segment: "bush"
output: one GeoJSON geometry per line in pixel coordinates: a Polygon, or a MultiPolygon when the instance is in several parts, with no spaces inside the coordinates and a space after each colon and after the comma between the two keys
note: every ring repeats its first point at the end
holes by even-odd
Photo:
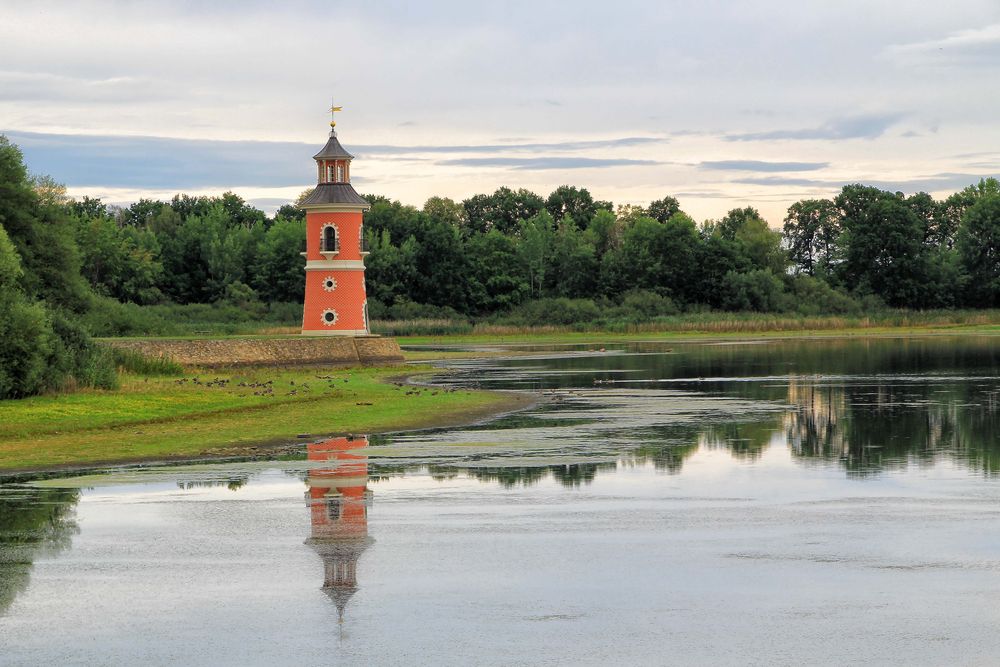
{"type": "MultiPolygon", "coordinates": [[[[401,300],[388,307],[378,304],[380,318],[395,320],[437,319],[458,320],[466,319],[453,308],[448,306],[438,306],[426,304],[421,304],[406,300],[401,300]]],[[[373,304],[369,300],[369,316],[374,318],[372,311],[373,304]]]]}
{"type": "Polygon", "coordinates": [[[0,398],[16,398],[35,394],[50,388],[60,380],[59,369],[53,367],[53,357],[57,350],[58,341],[52,330],[48,314],[42,305],[30,303],[14,294],[0,295],[0,398]]]}
{"type": "Polygon", "coordinates": [[[276,324],[300,325],[303,317],[303,304],[299,302],[272,302],[267,304],[267,312],[266,317],[269,322],[276,324]]]}
{"type": "Polygon", "coordinates": [[[247,309],[231,303],[201,304],[166,304],[146,306],[123,304],[109,298],[97,298],[93,310],[82,318],[82,323],[92,335],[104,337],[197,335],[205,333],[218,334],[255,333],[263,326],[295,326],[301,324],[302,304],[281,302],[264,305],[258,303],[247,309]]]}
{"type": "Polygon", "coordinates": [[[367,301],[368,315],[371,320],[379,320],[390,319],[388,308],[383,302],[370,296],[367,301]]]}
{"type": "Polygon", "coordinates": [[[182,366],[168,357],[153,357],[147,356],[133,350],[111,347],[113,348],[105,348],[112,357],[115,366],[122,371],[136,374],[152,376],[171,376],[183,374],[184,370],[182,366]]]}
{"type": "Polygon", "coordinates": [[[678,314],[679,310],[676,305],[669,297],[663,296],[653,291],[636,289],[626,292],[623,296],[621,306],[624,316],[642,320],[648,320],[655,317],[678,314]]]}
{"type": "Polygon", "coordinates": [[[64,374],[62,357],[58,355],[59,341],[53,331],[50,315],[43,304],[30,302],[21,287],[20,282],[24,275],[18,253],[3,226],[0,226],[0,398],[21,397],[41,392],[61,382],[64,374]]]}
{"type": "Polygon", "coordinates": [[[779,312],[787,308],[782,280],[769,269],[759,269],[743,273],[728,271],[723,280],[724,290],[720,300],[723,308],[727,310],[740,311],[779,312]]]}
{"type": "Polygon", "coordinates": [[[805,315],[857,313],[861,311],[861,305],[858,301],[847,294],[837,290],[824,281],[808,275],[802,274],[792,277],[789,281],[789,296],[791,308],[797,312],[805,315]]]}
{"type": "Polygon", "coordinates": [[[221,303],[228,306],[232,306],[259,316],[264,312],[265,308],[261,303],[255,290],[241,281],[236,281],[227,285],[221,303]]]}
{"type": "Polygon", "coordinates": [[[402,299],[391,306],[386,306],[376,299],[368,299],[368,311],[372,332],[387,335],[404,336],[427,335],[467,334],[472,332],[473,328],[469,320],[450,307],[421,304],[402,299]]]}
{"type": "Polygon", "coordinates": [[[81,322],[92,335],[105,337],[147,335],[169,335],[173,329],[172,324],[160,315],[150,306],[141,306],[129,303],[121,303],[109,297],[99,297],[94,300],[93,308],[81,318],[81,322]]]}
{"type": "MultiPolygon", "coordinates": [[[[104,349],[95,344],[81,324],[77,323],[76,317],[57,312],[52,315],[52,327],[57,339],[56,351],[50,362],[51,367],[58,370],[63,377],[71,377],[78,386],[111,389],[119,387],[115,364],[111,355],[104,349]]],[[[58,386],[63,383],[57,380],[51,384],[58,386]]]]}
{"type": "Polygon", "coordinates": [[[17,301],[8,297],[0,297],[0,398],[17,398],[63,388],[67,385],[113,389],[119,385],[114,363],[109,354],[97,347],[82,328],[60,313],[50,313],[43,305],[17,301]]]}
{"type": "Polygon", "coordinates": [[[593,300],[587,299],[573,299],[561,298],[545,298],[523,303],[501,319],[502,323],[533,326],[540,325],[566,325],[592,322],[601,318],[603,312],[593,300]]]}
{"type": "Polygon", "coordinates": [[[437,319],[415,319],[411,320],[371,320],[371,332],[389,336],[443,335],[456,334],[469,334],[473,332],[473,325],[468,320],[437,319]]]}
{"type": "Polygon", "coordinates": [[[93,344],[88,353],[78,360],[77,367],[74,377],[79,385],[103,389],[116,389],[120,386],[116,363],[110,350],[93,344]]]}

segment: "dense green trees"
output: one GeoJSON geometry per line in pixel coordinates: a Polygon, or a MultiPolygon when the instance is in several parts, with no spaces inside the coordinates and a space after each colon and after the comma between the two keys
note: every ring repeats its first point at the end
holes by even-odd
{"type": "Polygon", "coordinates": [[[859,297],[872,296],[893,307],[922,308],[962,306],[976,308],[998,305],[996,287],[991,287],[990,258],[1000,240],[990,234],[990,202],[1000,197],[1000,183],[991,177],[937,202],[925,192],[909,196],[859,184],[846,185],[833,200],[804,200],[790,206],[784,225],[784,244],[795,271],[819,277],[828,285],[859,297]]]}
{"type": "MultiPolygon", "coordinates": [[[[634,289],[659,294],[673,304],[724,307],[734,302],[723,293],[739,274],[755,270],[764,273],[754,278],[782,292],[788,259],[779,233],[771,230],[754,209],[736,209],[721,223],[708,223],[700,229],[671,196],[654,202],[657,218],[641,207],[630,206],[613,213],[605,202],[595,202],[587,190],[563,185],[544,200],[530,193],[503,188],[491,195],[478,195],[461,204],[432,197],[421,211],[377,196],[365,222],[372,245],[367,274],[374,316],[378,317],[402,302],[448,307],[465,314],[479,316],[505,310],[530,298],[621,299],[634,289]]],[[[735,303],[759,309],[771,307],[775,298],[738,298],[735,303]]]]}
{"type": "Polygon", "coordinates": [[[545,201],[538,195],[522,188],[516,191],[502,186],[491,195],[479,194],[464,201],[466,229],[471,233],[483,233],[494,230],[507,234],[517,231],[520,220],[529,219],[545,208],[545,201]]]}
{"type": "Polygon", "coordinates": [[[269,302],[293,302],[301,299],[305,288],[305,276],[302,267],[301,253],[304,249],[306,236],[304,216],[292,218],[284,218],[279,214],[273,224],[265,231],[254,255],[254,264],[247,282],[255,289],[261,300],[269,302]]]}
{"type": "Polygon", "coordinates": [[[841,222],[845,236],[842,272],[842,279],[849,289],[880,295],[889,305],[900,306],[917,302],[921,297],[921,282],[926,274],[926,258],[923,253],[924,230],[921,221],[901,197],[869,187],[853,185],[845,187],[834,201],[843,213],[841,222]]]}
{"type": "Polygon", "coordinates": [[[71,218],[58,188],[49,181],[33,183],[27,176],[19,150],[0,135],[0,398],[20,397],[63,386],[69,382],[92,386],[112,386],[116,380],[110,356],[95,348],[76,319],[90,308],[93,297],[81,274],[81,266],[71,218]]]}
{"type": "Polygon", "coordinates": [[[72,223],[58,192],[50,182],[43,182],[45,197],[35,190],[35,184],[29,179],[19,150],[0,135],[0,221],[17,251],[23,271],[21,286],[29,297],[43,299],[79,313],[87,307],[89,296],[85,281],[81,278],[79,251],[75,242],[72,223]]]}
{"type": "Polygon", "coordinates": [[[55,340],[48,314],[41,304],[30,302],[19,286],[24,276],[17,251],[4,229],[0,226],[0,398],[22,396],[38,392],[47,386],[47,363],[54,350],[55,340]]]}
{"type": "Polygon", "coordinates": [[[100,201],[85,198],[80,202],[70,202],[69,209],[76,222],[76,239],[80,254],[81,270],[83,276],[97,293],[123,301],[139,303],[156,303],[164,298],[157,285],[162,278],[161,248],[157,237],[146,229],[119,225],[100,201]]]}
{"type": "Polygon", "coordinates": [[[585,228],[596,212],[598,205],[587,190],[563,184],[554,190],[545,201],[545,208],[554,220],[562,220],[568,216],[581,228],[585,228]]]}
{"type": "MultiPolygon", "coordinates": [[[[591,312],[630,312],[646,318],[682,310],[709,309],[848,313],[883,305],[912,308],[1000,306],[1000,182],[988,178],[940,201],[923,192],[908,196],[860,184],[847,185],[832,199],[806,199],[790,206],[781,232],[771,228],[754,207],[736,207],[720,218],[697,224],[667,195],[644,207],[597,201],[583,188],[563,184],[545,197],[526,190],[503,187],[462,201],[432,196],[420,210],[375,194],[363,227],[371,249],[366,277],[372,317],[430,315],[488,317],[521,307],[526,322],[548,315],[553,322],[591,312]],[[546,299],[535,311],[526,302],[546,299]]],[[[110,207],[95,199],[67,200],[62,187],[46,178],[29,179],[17,148],[0,138],[0,242],[1,356],[5,353],[0,395],[25,394],[87,373],[89,348],[78,322],[90,322],[104,333],[119,332],[148,305],[211,304],[220,309],[293,312],[303,296],[305,224],[302,210],[288,203],[270,218],[230,192],[218,197],[175,196],[168,202],[141,200],[126,208],[110,207]]]]}
{"type": "Polygon", "coordinates": [[[957,246],[964,274],[968,302],[981,306],[995,307],[1000,305],[1000,194],[992,194],[980,198],[965,211],[958,231],[957,246]]]}
{"type": "Polygon", "coordinates": [[[664,223],[680,211],[680,206],[678,200],[670,195],[661,199],[652,201],[647,208],[647,214],[654,219],[662,223],[664,223]]]}
{"type": "MultiPolygon", "coordinates": [[[[696,224],[669,195],[644,207],[597,202],[586,189],[563,184],[545,197],[523,189],[502,188],[458,202],[434,196],[420,209],[374,195],[364,225],[371,248],[367,276],[373,317],[395,312],[428,312],[486,316],[537,298],[588,299],[619,304],[632,291],[659,295],[675,307],[750,310],[843,311],[881,303],[893,307],[993,306],[1000,304],[1000,270],[993,258],[1000,240],[993,234],[1000,184],[990,178],[938,202],[924,192],[909,196],[859,184],[848,185],[833,199],[806,199],[790,206],[781,232],[772,229],[754,207],[736,207],[717,220],[696,224]]],[[[255,304],[300,301],[303,293],[304,216],[299,208],[285,204],[271,219],[230,192],[215,198],[178,195],[168,202],[140,201],[124,209],[110,208],[93,199],[66,203],[57,183],[27,179],[22,163],[8,152],[0,167],[5,196],[0,202],[0,215],[24,270],[19,286],[28,300],[43,300],[69,312],[85,312],[94,294],[136,304],[217,303],[252,308],[255,304]]]]}
{"type": "Polygon", "coordinates": [[[838,209],[831,200],[802,200],[790,206],[784,222],[783,233],[789,254],[789,260],[809,275],[829,276],[835,259],[834,251],[840,231],[838,209]]]}

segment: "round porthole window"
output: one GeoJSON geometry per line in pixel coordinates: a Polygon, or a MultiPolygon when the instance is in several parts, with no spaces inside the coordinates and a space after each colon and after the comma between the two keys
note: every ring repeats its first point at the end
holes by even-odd
{"type": "Polygon", "coordinates": [[[331,276],[327,276],[323,281],[323,289],[328,292],[331,292],[335,290],[337,286],[336,280],[331,276]]]}
{"type": "Polygon", "coordinates": [[[322,316],[323,323],[328,326],[331,326],[336,323],[338,319],[338,315],[336,311],[332,309],[327,309],[323,311],[322,316]]]}

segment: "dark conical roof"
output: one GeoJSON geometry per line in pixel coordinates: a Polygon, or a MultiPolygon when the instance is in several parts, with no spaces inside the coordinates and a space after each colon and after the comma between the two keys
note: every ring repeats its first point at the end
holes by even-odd
{"type": "Polygon", "coordinates": [[[350,183],[321,183],[305,199],[300,202],[299,206],[304,207],[312,205],[337,204],[347,204],[365,207],[369,207],[370,203],[359,195],[350,183]]]}
{"type": "Polygon", "coordinates": [[[320,152],[313,156],[316,159],[353,159],[353,156],[346,151],[340,143],[334,131],[331,131],[330,136],[327,142],[320,152]]]}
{"type": "Polygon", "coordinates": [[[338,612],[338,621],[343,624],[344,614],[348,601],[358,589],[357,585],[352,586],[348,585],[339,585],[335,586],[325,587],[322,589],[334,603],[338,612]]]}
{"type": "Polygon", "coordinates": [[[348,602],[358,589],[356,581],[332,582],[328,579],[331,565],[338,563],[351,562],[356,563],[362,554],[370,545],[374,543],[374,539],[366,535],[362,537],[345,539],[324,539],[310,538],[306,540],[306,544],[310,545],[323,560],[324,565],[327,569],[326,578],[321,589],[334,603],[337,609],[339,621],[343,622],[344,613],[348,602]]]}

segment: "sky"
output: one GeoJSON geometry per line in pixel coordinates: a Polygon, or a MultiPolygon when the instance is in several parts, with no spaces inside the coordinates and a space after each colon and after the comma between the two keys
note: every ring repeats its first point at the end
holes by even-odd
{"type": "Polygon", "coordinates": [[[734,207],[756,206],[772,226],[779,226],[789,205],[803,198],[831,197],[846,183],[861,182],[895,190],[945,195],[1000,172],[1000,0],[953,0],[947,4],[898,0],[765,0],[509,2],[395,1],[48,2],[0,0],[0,132],[21,147],[29,170],[66,184],[70,194],[123,204],[145,197],[165,199],[176,193],[217,194],[230,190],[269,212],[316,183],[312,155],[326,142],[331,98],[344,107],[336,120],[339,139],[356,157],[351,172],[356,189],[418,206],[435,194],[460,200],[504,186],[547,194],[563,183],[586,188],[598,199],[639,206],[671,194],[696,220],[717,219],[734,207]]]}

